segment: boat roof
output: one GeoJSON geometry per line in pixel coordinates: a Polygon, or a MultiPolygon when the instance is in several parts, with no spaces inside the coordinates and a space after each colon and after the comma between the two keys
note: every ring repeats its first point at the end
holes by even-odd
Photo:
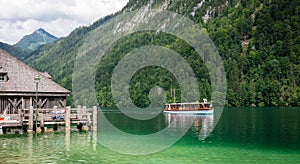
{"type": "Polygon", "coordinates": [[[193,105],[204,104],[202,103],[206,104],[209,104],[209,102],[203,103],[205,102],[188,102],[184,103],[169,103],[164,105],[193,105]]]}

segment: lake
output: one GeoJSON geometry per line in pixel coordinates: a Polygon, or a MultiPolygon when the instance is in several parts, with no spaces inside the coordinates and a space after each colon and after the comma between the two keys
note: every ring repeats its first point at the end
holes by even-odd
{"type": "MultiPolygon", "coordinates": [[[[156,148],[168,142],[168,138],[164,139],[157,138],[153,143],[137,141],[113,133],[108,129],[98,127],[98,132],[49,133],[41,134],[4,135],[0,136],[0,163],[156,163],[214,163],[218,162],[243,163],[300,163],[300,108],[225,108],[218,122],[213,116],[179,116],[160,114],[152,119],[145,121],[139,121],[129,118],[118,112],[105,112],[105,116],[113,125],[123,132],[144,137],[157,133],[168,127],[173,122],[177,121],[173,128],[183,128],[192,120],[191,127],[186,131],[172,129],[172,133],[167,133],[160,138],[167,137],[171,138],[175,136],[175,132],[184,136],[174,144],[161,151],[146,155],[128,155],[119,153],[111,150],[101,145],[110,144],[114,144],[114,148],[131,151],[130,144],[135,142],[140,146],[145,148],[137,151],[142,153],[152,149],[152,145],[156,148]]],[[[98,124],[103,124],[103,120],[99,117],[98,124]]]]}

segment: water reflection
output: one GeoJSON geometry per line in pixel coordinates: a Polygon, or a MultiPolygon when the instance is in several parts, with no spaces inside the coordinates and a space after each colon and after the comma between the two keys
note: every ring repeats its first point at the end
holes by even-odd
{"type": "Polygon", "coordinates": [[[166,122],[167,125],[171,125],[172,121],[176,119],[176,124],[172,124],[177,128],[180,129],[185,127],[186,126],[186,122],[190,122],[194,120],[194,124],[193,122],[191,129],[195,130],[195,134],[198,136],[199,140],[203,140],[210,135],[214,127],[214,115],[191,115],[177,114],[173,114],[167,113],[169,114],[165,114],[165,118],[166,122]]]}
{"type": "Polygon", "coordinates": [[[70,151],[70,131],[66,131],[65,134],[65,144],[66,146],[65,145],[66,151],[70,151]]]}
{"type": "MultiPolygon", "coordinates": [[[[232,163],[248,163],[254,161],[261,163],[271,163],[275,161],[278,163],[300,163],[300,108],[288,108],[284,110],[278,110],[271,108],[261,108],[239,109],[231,108],[225,109],[221,119],[218,121],[215,115],[203,116],[186,116],[161,114],[156,120],[152,119],[151,123],[144,124],[144,131],[156,125],[153,129],[159,130],[169,126],[174,126],[174,132],[177,127],[182,127],[192,120],[192,125],[190,129],[183,138],[179,142],[168,149],[155,154],[140,156],[128,156],[111,151],[100,144],[97,140],[101,139],[101,134],[92,132],[88,133],[72,132],[68,134],[64,133],[55,133],[12,135],[5,135],[0,136],[0,163],[217,163],[229,161],[232,163]],[[205,141],[201,142],[195,137],[196,135],[201,139],[207,137],[205,141]],[[217,121],[218,123],[211,135],[209,135],[217,121]]],[[[119,114],[110,112],[109,116],[114,118],[113,121],[120,121],[118,125],[128,125],[133,124],[132,120],[127,121],[119,114]]],[[[123,143],[129,145],[128,140],[123,140],[120,136],[110,135],[112,141],[116,142],[116,144],[123,143]]],[[[146,141],[137,143],[148,149],[147,145],[146,141]]],[[[160,143],[166,142],[163,139],[160,143]]],[[[147,134],[154,131],[150,130],[147,134]]],[[[162,139],[158,137],[157,140],[162,139]]],[[[131,142],[138,142],[134,140],[131,142]]]]}
{"type": "Polygon", "coordinates": [[[92,140],[93,150],[96,150],[97,148],[97,132],[95,131],[93,131],[92,136],[92,140]]]}
{"type": "Polygon", "coordinates": [[[31,159],[33,154],[33,146],[32,148],[33,144],[33,134],[30,134],[29,132],[28,137],[28,158],[31,159]]]}

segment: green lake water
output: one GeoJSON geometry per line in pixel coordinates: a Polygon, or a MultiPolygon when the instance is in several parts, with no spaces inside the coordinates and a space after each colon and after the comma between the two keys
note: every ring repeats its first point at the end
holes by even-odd
{"type": "MultiPolygon", "coordinates": [[[[120,143],[124,144],[134,142],[117,135],[113,135],[101,136],[107,132],[105,128],[100,129],[96,132],[52,133],[40,134],[4,135],[0,136],[0,163],[154,163],[225,163],[300,163],[300,108],[225,108],[218,123],[212,116],[197,116],[191,127],[178,142],[167,148],[158,152],[146,155],[128,155],[119,153],[102,146],[101,139],[108,136],[112,143],[120,143]],[[206,139],[201,139],[201,135],[205,134],[206,139]],[[216,123],[215,127],[212,126],[216,123]]],[[[177,117],[180,123],[175,126],[180,126],[189,120],[189,116],[178,116],[161,114],[150,120],[146,121],[139,121],[131,119],[118,112],[106,112],[105,116],[113,125],[124,132],[143,136],[158,132],[166,127],[177,117]]],[[[98,124],[102,124],[102,120],[98,120],[98,124]]],[[[144,143],[138,143],[142,147],[144,143]]],[[[145,146],[145,151],[149,148],[145,146]]]]}

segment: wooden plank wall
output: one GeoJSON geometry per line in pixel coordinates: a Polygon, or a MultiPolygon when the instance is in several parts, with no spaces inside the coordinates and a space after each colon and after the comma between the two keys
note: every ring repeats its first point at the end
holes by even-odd
{"type": "Polygon", "coordinates": [[[3,114],[4,110],[11,105],[9,105],[8,97],[0,96],[0,114],[3,114]]]}

